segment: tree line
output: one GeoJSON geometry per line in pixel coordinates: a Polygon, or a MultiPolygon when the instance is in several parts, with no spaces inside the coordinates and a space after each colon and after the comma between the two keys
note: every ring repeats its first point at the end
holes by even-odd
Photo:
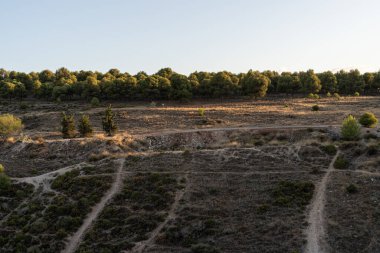
{"type": "Polygon", "coordinates": [[[84,99],[89,100],[93,98],[105,99],[128,100],[188,100],[192,98],[223,98],[247,96],[252,97],[262,97],[268,94],[282,93],[287,94],[331,93],[338,93],[351,95],[355,93],[373,94],[378,92],[380,88],[380,72],[362,74],[357,70],[333,72],[329,71],[321,73],[316,73],[312,70],[301,72],[286,72],[266,71],[262,72],[250,70],[246,73],[235,74],[227,71],[215,72],[194,72],[187,76],[175,72],[169,68],[164,68],[151,75],[141,71],[135,75],[121,72],[117,69],[112,69],[105,73],[89,71],[70,71],[65,68],[61,68],[56,71],[44,70],[40,72],[25,73],[0,69],[0,96],[11,100],[15,98],[20,99],[28,97],[51,100],[65,100],[84,99]]]}

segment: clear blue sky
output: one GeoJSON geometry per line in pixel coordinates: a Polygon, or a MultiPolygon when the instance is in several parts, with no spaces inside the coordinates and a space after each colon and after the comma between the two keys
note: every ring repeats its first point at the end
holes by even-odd
{"type": "Polygon", "coordinates": [[[47,68],[53,70],[63,66],[73,70],[81,69],[106,71],[114,67],[133,74],[141,70],[153,73],[163,67],[172,67],[175,71],[187,74],[196,70],[214,71],[227,70],[234,72],[245,72],[250,69],[264,70],[268,69],[280,71],[286,70],[297,71],[312,68],[317,71],[356,68],[362,71],[376,71],[380,69],[380,0],[205,0],[24,0],[5,0],[0,3],[1,12],[0,17],[1,30],[0,45],[0,68],[12,69],[20,71],[39,71],[47,68]]]}

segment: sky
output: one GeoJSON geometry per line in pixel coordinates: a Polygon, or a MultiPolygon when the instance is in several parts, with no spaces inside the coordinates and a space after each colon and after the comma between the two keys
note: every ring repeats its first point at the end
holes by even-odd
{"type": "Polygon", "coordinates": [[[254,70],[298,71],[312,69],[318,72],[332,70],[357,68],[361,71],[378,71],[380,67],[380,1],[375,0],[214,0],[35,0],[1,0],[0,22],[1,26],[0,41],[0,68],[27,72],[48,69],[55,70],[61,67],[66,67],[71,70],[93,70],[106,71],[113,68],[133,74],[143,70],[151,74],[166,66],[180,73],[186,74],[196,71],[219,71],[226,70],[236,73],[254,70]]]}

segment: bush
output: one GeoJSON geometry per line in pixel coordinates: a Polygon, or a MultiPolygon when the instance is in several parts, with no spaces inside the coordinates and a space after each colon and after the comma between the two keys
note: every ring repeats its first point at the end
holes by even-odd
{"type": "Polygon", "coordinates": [[[360,126],[355,118],[351,115],[350,115],[345,119],[344,120],[341,129],[341,135],[343,139],[348,140],[357,140],[360,136],[360,126]]]}
{"type": "Polygon", "coordinates": [[[347,169],[349,165],[349,163],[344,157],[340,155],[340,157],[339,155],[334,163],[334,168],[339,169],[347,169]]]}
{"type": "Polygon", "coordinates": [[[370,112],[366,112],[360,117],[359,122],[362,126],[370,128],[376,127],[375,126],[378,122],[378,120],[374,114],[370,112]]]}
{"type": "Polygon", "coordinates": [[[358,189],[356,185],[352,184],[351,184],[347,186],[346,189],[347,193],[354,194],[352,193],[357,193],[358,191],[358,189]]]}
{"type": "Polygon", "coordinates": [[[0,166],[0,173],[4,173],[4,169],[5,170],[3,165],[1,163],[0,166]]]}
{"type": "Polygon", "coordinates": [[[2,114],[4,115],[0,115],[0,136],[6,136],[18,133],[22,130],[23,126],[21,119],[20,119],[13,115],[9,114],[2,114]]]}
{"type": "Polygon", "coordinates": [[[322,146],[322,150],[326,153],[331,156],[335,155],[337,152],[337,148],[333,145],[329,144],[331,145],[322,146]]]}
{"type": "Polygon", "coordinates": [[[355,92],[354,95],[355,97],[359,97],[360,95],[360,93],[359,92],[355,92]]]}
{"type": "Polygon", "coordinates": [[[72,115],[67,115],[66,113],[62,113],[61,128],[62,126],[61,131],[64,139],[65,138],[71,138],[75,137],[75,125],[74,116],[72,115]]]}
{"type": "Polygon", "coordinates": [[[341,100],[341,96],[337,93],[335,93],[333,94],[335,98],[339,100],[340,98],[341,100]]]}
{"type": "Polygon", "coordinates": [[[98,98],[97,97],[93,97],[91,100],[91,102],[90,102],[92,107],[96,107],[100,105],[100,102],[98,98]]]}
{"type": "Polygon", "coordinates": [[[213,246],[207,244],[199,243],[200,244],[192,245],[191,248],[191,252],[194,253],[218,253],[221,251],[219,250],[213,246]]]}
{"type": "Polygon", "coordinates": [[[78,130],[80,134],[81,137],[88,137],[92,136],[93,132],[93,131],[90,120],[88,115],[82,115],[82,116],[79,121],[78,126],[78,130]]]}
{"type": "Polygon", "coordinates": [[[309,93],[307,97],[307,98],[312,99],[318,99],[321,97],[317,94],[309,93]]]}
{"type": "Polygon", "coordinates": [[[21,110],[25,110],[29,107],[28,104],[27,104],[23,102],[23,103],[20,104],[20,108],[21,110]]]}
{"type": "Polygon", "coordinates": [[[319,111],[320,109],[321,108],[317,105],[313,105],[312,107],[312,111],[319,111]]]}
{"type": "Polygon", "coordinates": [[[326,96],[329,97],[331,97],[332,96],[330,92],[327,92],[326,96]]]}
{"type": "Polygon", "coordinates": [[[107,134],[108,136],[112,136],[117,130],[117,126],[114,120],[114,113],[112,112],[111,105],[109,105],[105,112],[105,115],[102,119],[102,123],[103,129],[107,134]]]}
{"type": "Polygon", "coordinates": [[[292,181],[280,181],[272,192],[272,196],[274,199],[274,204],[280,206],[292,206],[305,207],[309,202],[312,198],[315,186],[312,182],[292,181]]]}
{"type": "Polygon", "coordinates": [[[205,115],[205,109],[203,108],[199,108],[198,111],[198,115],[202,117],[206,116],[205,115]]]}
{"type": "Polygon", "coordinates": [[[368,156],[372,156],[378,154],[378,147],[374,145],[370,145],[372,146],[369,146],[367,150],[367,154],[368,156]]]}
{"type": "Polygon", "coordinates": [[[5,190],[9,189],[11,185],[11,181],[9,177],[4,173],[0,173],[0,190],[5,190]]]}

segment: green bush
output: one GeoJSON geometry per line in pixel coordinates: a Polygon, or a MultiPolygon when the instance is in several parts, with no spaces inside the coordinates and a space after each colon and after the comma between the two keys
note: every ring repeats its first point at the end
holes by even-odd
{"type": "Polygon", "coordinates": [[[360,95],[360,93],[359,92],[355,92],[354,95],[355,97],[359,97],[360,95]]]}
{"type": "Polygon", "coordinates": [[[334,168],[339,169],[347,169],[349,165],[349,163],[344,157],[340,155],[340,157],[339,155],[334,163],[334,168]]]}
{"type": "Polygon", "coordinates": [[[332,96],[330,92],[327,92],[326,96],[329,97],[331,97],[332,96]]]}
{"type": "Polygon", "coordinates": [[[348,116],[348,117],[344,119],[341,129],[341,135],[343,139],[348,140],[355,140],[359,139],[360,135],[360,126],[355,118],[351,115],[348,116]]]}
{"type": "Polygon", "coordinates": [[[312,99],[318,99],[321,97],[317,94],[309,93],[307,97],[307,98],[312,99]]]}
{"type": "Polygon", "coordinates": [[[6,136],[18,133],[22,130],[23,126],[21,119],[17,118],[16,116],[9,114],[2,114],[4,115],[0,115],[0,135],[5,136],[6,136]]]}
{"type": "Polygon", "coordinates": [[[5,170],[3,165],[1,163],[0,166],[0,173],[4,173],[4,169],[5,170]]]}
{"type": "Polygon", "coordinates": [[[93,97],[91,100],[91,102],[90,102],[92,107],[96,107],[100,105],[100,102],[98,98],[97,97],[93,97]]]}
{"type": "Polygon", "coordinates": [[[313,105],[312,107],[312,111],[319,111],[320,109],[321,108],[317,105],[313,105]]]}
{"type": "Polygon", "coordinates": [[[199,108],[198,111],[198,115],[202,117],[206,116],[205,115],[205,109],[203,108],[199,108]]]}
{"type": "Polygon", "coordinates": [[[4,173],[0,173],[0,190],[5,190],[9,189],[11,185],[11,181],[9,177],[4,173]]]}
{"type": "Polygon", "coordinates": [[[194,253],[218,253],[221,251],[219,250],[213,246],[207,244],[199,243],[200,244],[191,245],[191,252],[194,253]]]}
{"type": "Polygon", "coordinates": [[[28,104],[27,104],[23,102],[23,103],[20,104],[20,108],[21,110],[25,110],[29,107],[28,104]]]}
{"type": "Polygon", "coordinates": [[[341,100],[341,96],[337,93],[335,93],[333,94],[335,98],[339,100],[340,98],[341,100]]]}
{"type": "Polygon", "coordinates": [[[378,122],[378,120],[374,114],[370,112],[366,112],[360,117],[359,122],[362,126],[370,128],[376,127],[375,126],[378,122]]]}
{"type": "Polygon", "coordinates": [[[358,191],[358,189],[356,185],[352,184],[351,184],[347,186],[346,189],[347,193],[354,194],[352,193],[357,193],[358,191]]]}
{"type": "Polygon", "coordinates": [[[322,150],[326,153],[331,156],[335,155],[337,153],[337,149],[334,145],[330,144],[331,145],[322,146],[322,150]]]}
{"type": "Polygon", "coordinates": [[[272,192],[272,196],[274,200],[273,204],[280,206],[292,206],[305,207],[309,202],[312,198],[315,186],[312,182],[292,181],[280,181],[272,192]]]}

